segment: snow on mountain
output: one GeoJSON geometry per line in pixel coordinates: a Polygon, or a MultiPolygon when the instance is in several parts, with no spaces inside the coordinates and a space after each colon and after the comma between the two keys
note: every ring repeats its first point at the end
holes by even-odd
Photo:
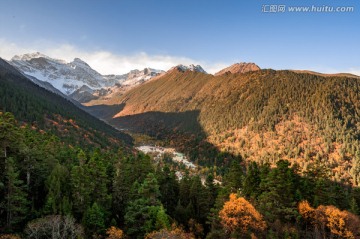
{"type": "Polygon", "coordinates": [[[125,82],[124,80],[121,84],[125,86],[131,86],[140,84],[162,73],[163,73],[163,71],[149,68],[145,68],[145,69],[141,71],[139,70],[133,70],[128,73],[125,82]]]}
{"type": "Polygon", "coordinates": [[[191,65],[187,66],[181,64],[179,65],[178,65],[170,69],[171,70],[176,69],[183,72],[187,71],[191,71],[204,73],[207,74],[207,72],[199,65],[189,64],[191,65]]]}
{"type": "Polygon", "coordinates": [[[115,83],[104,79],[102,75],[91,68],[88,64],[77,58],[73,61],[69,63],[48,57],[40,53],[35,53],[31,54],[27,54],[20,56],[16,56],[11,59],[11,63],[19,69],[25,74],[50,83],[64,94],[68,95],[72,93],[77,89],[85,85],[93,89],[99,89],[103,87],[114,85],[115,83]]]}
{"type": "Polygon", "coordinates": [[[146,68],[143,71],[135,70],[123,75],[102,75],[93,69],[85,62],[78,58],[75,58],[72,62],[68,63],[62,60],[51,58],[38,52],[18,56],[14,56],[11,60],[10,63],[21,71],[26,75],[51,84],[51,85],[62,93],[75,99],[88,99],[98,97],[106,92],[109,92],[108,88],[112,87],[116,85],[134,86],[142,83],[161,73],[162,71],[146,68]],[[82,97],[82,94],[86,94],[87,97],[82,97]],[[90,95],[95,94],[94,97],[90,97],[90,95]]]}
{"type": "Polygon", "coordinates": [[[43,58],[58,62],[59,63],[67,64],[66,63],[66,62],[62,60],[58,59],[51,58],[39,52],[34,52],[36,53],[30,53],[18,56],[19,55],[15,55],[12,59],[12,60],[21,61],[28,61],[34,58],[43,58]]]}
{"type": "Polygon", "coordinates": [[[111,74],[113,75],[106,75],[102,76],[105,77],[103,78],[110,81],[114,81],[117,83],[115,84],[120,84],[126,80],[127,79],[127,75],[129,74],[117,75],[111,74]]]}

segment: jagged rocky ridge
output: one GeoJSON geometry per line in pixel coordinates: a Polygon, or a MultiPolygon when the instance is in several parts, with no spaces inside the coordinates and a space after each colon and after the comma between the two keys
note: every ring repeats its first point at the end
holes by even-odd
{"type": "Polygon", "coordinates": [[[49,90],[54,92],[54,88],[63,94],[72,98],[82,103],[105,95],[110,93],[118,87],[112,88],[115,86],[126,86],[127,88],[131,88],[146,81],[163,72],[164,71],[147,68],[143,70],[133,70],[127,74],[119,75],[103,75],[93,69],[85,62],[78,58],[75,58],[72,62],[68,63],[62,60],[51,58],[43,54],[36,52],[19,56],[15,56],[11,59],[10,63],[22,72],[26,76],[36,83],[49,90]],[[50,85],[45,83],[44,82],[50,83],[50,85]]]}

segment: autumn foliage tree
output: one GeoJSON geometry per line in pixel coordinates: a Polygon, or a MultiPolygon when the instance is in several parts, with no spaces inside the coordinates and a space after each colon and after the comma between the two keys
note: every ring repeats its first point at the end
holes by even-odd
{"type": "Polygon", "coordinates": [[[3,234],[5,235],[0,235],[0,239],[21,239],[19,236],[11,234],[3,234]]]}
{"type": "Polygon", "coordinates": [[[235,194],[230,194],[230,200],[225,203],[222,209],[219,213],[220,220],[224,228],[227,233],[233,236],[237,236],[244,237],[252,234],[253,233],[260,233],[264,231],[267,227],[262,215],[245,199],[243,197],[239,197],[235,194]]]}
{"type": "Polygon", "coordinates": [[[343,212],[334,206],[325,206],[321,205],[316,208],[312,208],[307,201],[303,201],[298,204],[298,209],[306,224],[306,234],[311,235],[315,238],[332,238],[334,237],[354,239],[360,237],[360,219],[355,215],[345,210],[343,212]]]}
{"type": "Polygon", "coordinates": [[[152,232],[146,235],[145,239],[165,239],[163,238],[172,239],[195,239],[195,236],[191,233],[186,232],[181,228],[177,227],[174,223],[171,230],[166,228],[161,230],[152,232]]]}
{"type": "Polygon", "coordinates": [[[123,231],[120,229],[116,227],[112,226],[111,227],[107,229],[106,233],[107,235],[106,239],[122,239],[124,235],[123,231]]]}

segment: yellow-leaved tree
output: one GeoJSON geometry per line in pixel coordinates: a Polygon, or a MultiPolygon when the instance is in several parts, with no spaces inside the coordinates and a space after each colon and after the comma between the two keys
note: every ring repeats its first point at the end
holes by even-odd
{"type": "Polygon", "coordinates": [[[184,231],[181,227],[179,227],[174,224],[173,224],[171,229],[166,228],[161,230],[152,232],[146,235],[145,239],[188,239],[195,239],[195,237],[192,233],[188,233],[184,231]]]}
{"type": "Polygon", "coordinates": [[[239,197],[235,194],[230,194],[230,200],[225,203],[222,209],[219,213],[221,223],[225,230],[225,232],[233,236],[238,236],[242,237],[262,233],[267,227],[262,215],[256,210],[252,204],[248,202],[245,198],[239,197]]]}
{"type": "Polygon", "coordinates": [[[0,239],[20,239],[22,238],[18,236],[13,234],[2,234],[4,235],[0,235],[0,239]]]}
{"type": "Polygon", "coordinates": [[[307,224],[306,233],[313,234],[313,238],[321,238],[336,237],[351,239],[360,238],[360,219],[355,215],[345,210],[342,211],[334,206],[327,206],[319,205],[316,209],[311,207],[307,201],[303,201],[299,203],[298,208],[299,212],[307,224]]]}
{"type": "Polygon", "coordinates": [[[116,227],[112,226],[111,227],[107,229],[106,233],[107,235],[106,239],[122,239],[124,235],[123,231],[120,229],[116,227]]]}

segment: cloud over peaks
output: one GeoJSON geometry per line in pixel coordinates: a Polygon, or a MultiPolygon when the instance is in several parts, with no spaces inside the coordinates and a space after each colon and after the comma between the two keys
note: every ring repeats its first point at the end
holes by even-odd
{"type": "Polygon", "coordinates": [[[9,60],[15,55],[19,55],[34,52],[40,52],[50,57],[64,60],[68,62],[72,61],[75,58],[79,58],[85,61],[93,68],[102,74],[123,74],[135,69],[142,69],[148,67],[164,70],[167,70],[176,65],[181,64],[187,65],[192,64],[201,64],[205,70],[210,73],[214,73],[227,66],[227,64],[221,63],[208,63],[185,57],[166,55],[150,55],[144,52],[140,52],[128,55],[115,54],[105,50],[88,51],[69,44],[62,44],[36,43],[26,47],[22,47],[16,44],[0,38],[0,57],[9,60]]]}

